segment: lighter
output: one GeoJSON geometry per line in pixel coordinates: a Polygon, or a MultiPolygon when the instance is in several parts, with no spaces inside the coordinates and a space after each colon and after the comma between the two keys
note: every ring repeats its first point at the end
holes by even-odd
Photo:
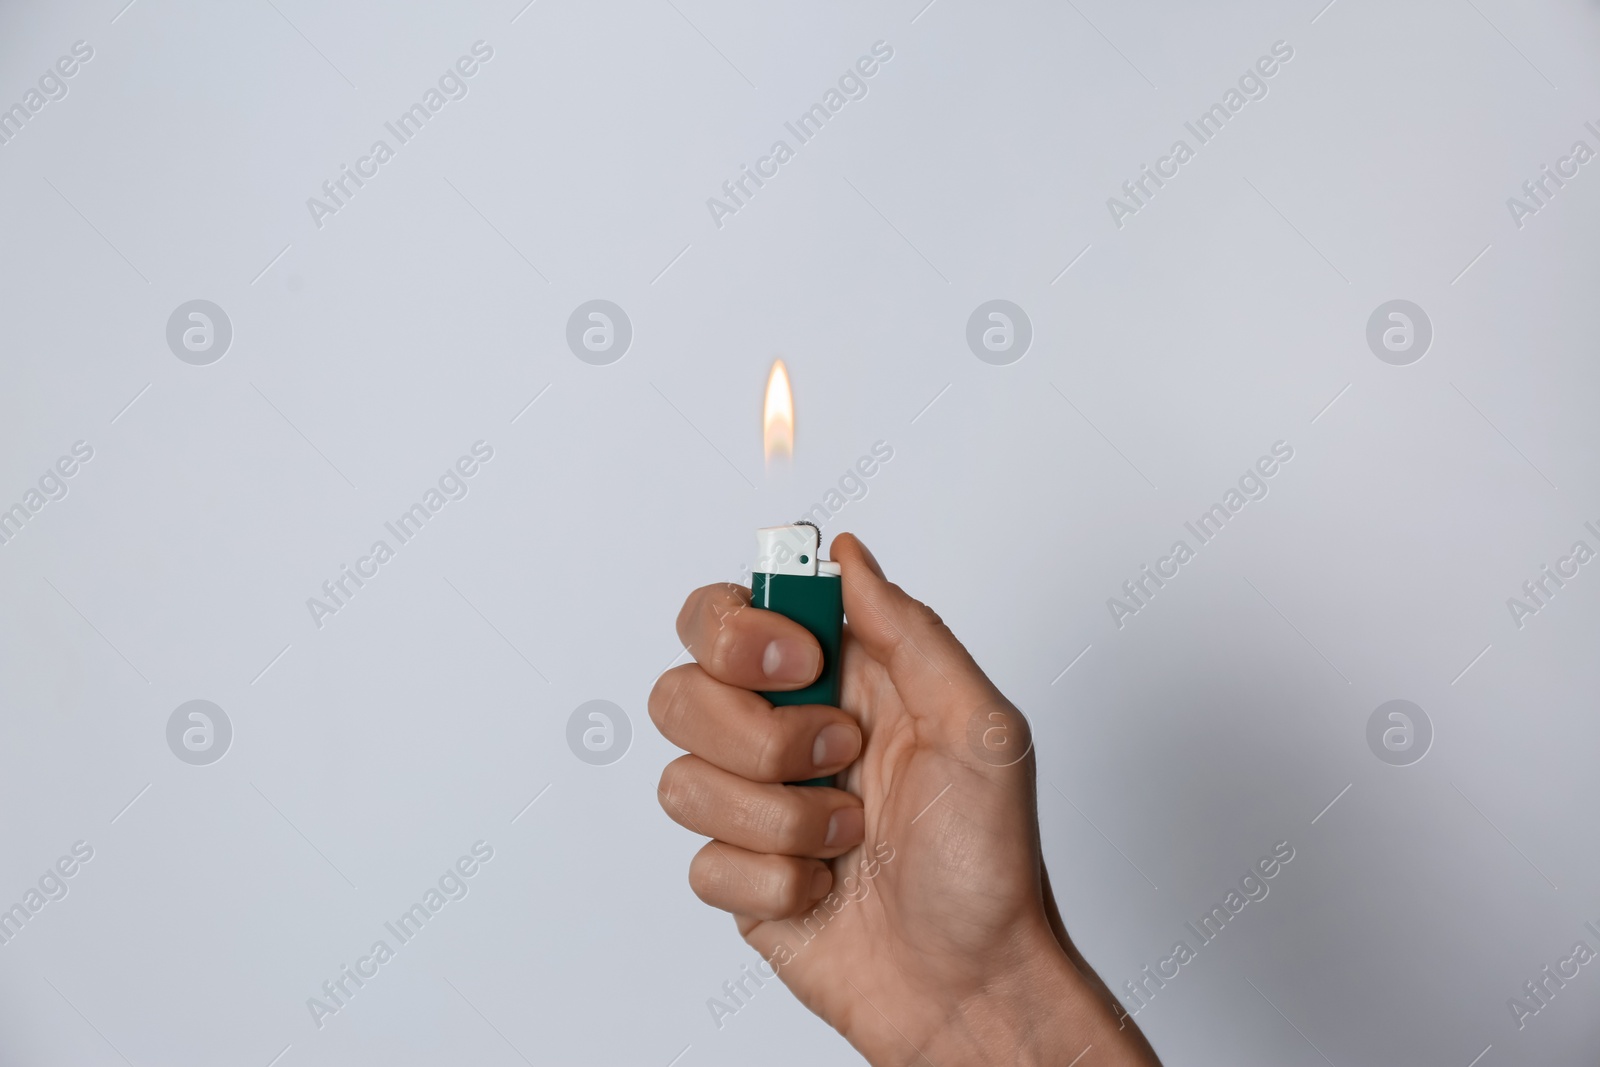
{"type": "MultiPolygon", "coordinates": [[[[819,642],[823,655],[823,669],[816,681],[804,689],[760,694],[776,706],[815,704],[839,706],[841,677],[839,660],[843,620],[841,565],[820,559],[820,530],[814,524],[802,521],[788,526],[762,528],[757,531],[757,557],[752,573],[752,606],[774,611],[804,626],[819,642]]],[[[791,784],[832,786],[832,778],[821,778],[791,784]]]]}

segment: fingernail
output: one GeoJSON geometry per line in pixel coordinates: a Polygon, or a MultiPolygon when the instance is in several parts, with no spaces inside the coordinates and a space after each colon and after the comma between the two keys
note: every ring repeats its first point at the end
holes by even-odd
{"type": "Polygon", "coordinates": [[[825,847],[856,844],[862,837],[864,832],[864,809],[857,807],[846,807],[835,811],[830,819],[828,830],[824,843],[825,847]]]}
{"type": "Polygon", "coordinates": [[[813,645],[793,638],[781,638],[768,643],[763,655],[762,668],[767,678],[775,682],[800,683],[811,681],[818,673],[820,650],[813,645]]]}
{"type": "Polygon", "coordinates": [[[833,723],[823,728],[816,737],[813,748],[813,764],[819,769],[843,765],[853,760],[859,747],[859,731],[853,726],[843,723],[833,723]]]}
{"type": "Polygon", "coordinates": [[[832,875],[827,867],[819,867],[814,873],[812,878],[809,899],[815,900],[821,897],[832,884],[832,875]]]}

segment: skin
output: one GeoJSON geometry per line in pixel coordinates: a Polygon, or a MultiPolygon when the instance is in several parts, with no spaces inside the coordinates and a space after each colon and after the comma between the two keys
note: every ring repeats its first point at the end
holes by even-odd
{"type": "Polygon", "coordinates": [[[664,768],[658,798],[670,818],[711,840],[690,862],[689,883],[703,902],[734,914],[739,932],[802,1003],[841,1033],[873,1065],[1014,1063],[1100,1066],[1159,1064],[1147,1041],[1068,939],[1042,862],[1035,794],[1035,759],[1026,720],[998,691],[935,613],[890,583],[863,544],[844,533],[831,546],[841,566],[847,623],[842,650],[842,707],[772,707],[757,692],[803,688],[821,672],[821,650],[808,632],[783,616],[749,606],[749,591],[736,585],[709,586],[691,593],[677,621],[678,633],[696,661],[664,673],[651,693],[648,712],[665,737],[688,752],[664,768]],[[782,785],[834,773],[838,789],[782,785]]]}

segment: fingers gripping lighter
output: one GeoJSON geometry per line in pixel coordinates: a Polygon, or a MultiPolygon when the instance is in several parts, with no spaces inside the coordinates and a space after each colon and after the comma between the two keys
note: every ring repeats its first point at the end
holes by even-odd
{"type": "MultiPolygon", "coordinates": [[[[752,572],[752,606],[774,611],[804,626],[817,640],[822,648],[823,666],[820,676],[809,687],[791,691],[761,693],[774,707],[807,704],[839,705],[841,675],[839,661],[843,620],[841,568],[837,562],[819,560],[820,529],[812,523],[802,521],[791,525],[762,528],[757,531],[757,556],[752,572]]],[[[833,778],[821,778],[791,784],[832,786],[833,778]]]]}

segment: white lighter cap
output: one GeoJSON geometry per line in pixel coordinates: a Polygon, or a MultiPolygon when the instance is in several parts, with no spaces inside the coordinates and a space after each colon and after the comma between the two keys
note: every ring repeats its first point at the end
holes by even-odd
{"type": "MultiPolygon", "coordinates": [[[[756,561],[753,569],[756,573],[813,576],[819,575],[819,558],[820,534],[815,526],[804,524],[761,528],[756,531],[757,541],[756,561]]],[[[834,574],[838,573],[836,565],[832,565],[834,574]]]]}

